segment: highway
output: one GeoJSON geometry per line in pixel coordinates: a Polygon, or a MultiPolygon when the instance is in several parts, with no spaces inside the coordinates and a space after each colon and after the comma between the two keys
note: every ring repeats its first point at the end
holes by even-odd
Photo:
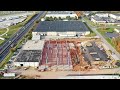
{"type": "Polygon", "coordinates": [[[39,13],[32,18],[31,17],[31,21],[30,19],[27,24],[25,24],[22,28],[17,31],[19,32],[17,32],[8,40],[7,41],[7,42],[3,44],[0,48],[0,61],[1,63],[8,54],[9,54],[11,47],[11,45],[13,45],[17,43],[29,30],[34,24],[34,21],[38,20],[39,18],[44,16],[46,13],[46,11],[40,11],[39,13]]]}
{"type": "MultiPolygon", "coordinates": [[[[101,39],[109,48],[112,52],[116,54],[119,59],[120,59],[120,53],[115,50],[106,40],[96,29],[98,28],[91,26],[87,21],[86,23],[90,29],[98,35],[101,39]]],[[[83,19],[85,22],[84,18],[83,19]]]]}

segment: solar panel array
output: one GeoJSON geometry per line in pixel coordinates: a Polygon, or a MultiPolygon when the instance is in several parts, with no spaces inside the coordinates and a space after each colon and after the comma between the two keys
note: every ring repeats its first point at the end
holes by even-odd
{"type": "Polygon", "coordinates": [[[88,29],[83,22],[79,21],[42,21],[44,22],[40,22],[35,31],[36,32],[49,32],[47,31],[52,32],[50,31],[58,32],[73,31],[79,32],[83,31],[81,32],[90,31],[88,29]]]}
{"type": "Polygon", "coordinates": [[[18,56],[16,62],[39,62],[41,55],[41,51],[39,50],[23,50],[18,56]]]}

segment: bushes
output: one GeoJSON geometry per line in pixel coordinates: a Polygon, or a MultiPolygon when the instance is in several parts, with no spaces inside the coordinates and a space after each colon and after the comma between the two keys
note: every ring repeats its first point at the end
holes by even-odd
{"type": "Polygon", "coordinates": [[[71,20],[71,17],[69,16],[66,17],[67,20],[71,20]]]}
{"type": "Polygon", "coordinates": [[[39,20],[37,20],[36,23],[39,23],[39,20]]]}
{"type": "Polygon", "coordinates": [[[16,51],[16,47],[12,47],[14,48],[11,48],[11,52],[15,52],[16,51]]]}

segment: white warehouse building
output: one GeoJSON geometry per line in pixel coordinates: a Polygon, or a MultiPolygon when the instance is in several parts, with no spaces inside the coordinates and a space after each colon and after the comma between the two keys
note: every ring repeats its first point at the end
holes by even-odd
{"type": "Polygon", "coordinates": [[[109,14],[110,17],[117,20],[120,20],[120,14],[109,14]]]}
{"type": "Polygon", "coordinates": [[[35,40],[31,40],[27,41],[25,45],[23,47],[21,53],[20,51],[17,57],[14,61],[14,66],[18,66],[29,67],[29,66],[37,68],[39,66],[39,62],[41,58],[42,54],[42,50],[44,45],[44,41],[43,40],[33,41],[35,40]]]}
{"type": "Polygon", "coordinates": [[[60,18],[58,17],[65,18],[68,16],[75,18],[76,16],[78,18],[77,14],[73,11],[48,11],[47,15],[46,13],[45,19],[47,17],[51,17],[55,18],[53,17],[60,18]]]}
{"type": "Polygon", "coordinates": [[[97,15],[95,16],[102,17],[109,17],[109,14],[107,13],[98,13],[94,15],[97,15]]]}
{"type": "Polygon", "coordinates": [[[72,37],[81,36],[90,34],[90,32],[88,28],[87,28],[83,22],[79,21],[44,21],[40,22],[36,28],[36,30],[32,32],[32,40],[41,40],[39,39],[43,36],[57,36],[72,37]]]}

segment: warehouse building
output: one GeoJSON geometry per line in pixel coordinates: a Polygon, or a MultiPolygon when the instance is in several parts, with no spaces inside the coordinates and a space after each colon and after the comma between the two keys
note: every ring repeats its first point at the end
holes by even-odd
{"type": "Polygon", "coordinates": [[[97,24],[105,24],[106,22],[107,21],[101,18],[102,17],[95,16],[93,17],[91,17],[91,21],[97,24]]]}
{"type": "Polygon", "coordinates": [[[109,14],[110,17],[116,19],[116,20],[120,20],[120,14],[109,14]]]}
{"type": "Polygon", "coordinates": [[[30,40],[23,46],[22,51],[21,50],[14,62],[14,66],[20,66],[27,67],[32,66],[30,67],[35,67],[35,68],[39,66],[39,62],[42,55],[42,50],[44,45],[44,41],[41,40],[37,41],[30,40]]]}
{"type": "Polygon", "coordinates": [[[91,21],[97,24],[103,24],[116,25],[114,24],[119,25],[120,23],[120,14],[110,14],[106,13],[104,14],[100,13],[98,14],[93,15],[95,16],[91,16],[91,21]]]}
{"type": "Polygon", "coordinates": [[[57,36],[66,37],[70,37],[81,36],[90,34],[90,32],[88,28],[87,28],[83,22],[79,21],[42,21],[44,22],[40,22],[37,27],[36,30],[32,32],[32,37],[33,35],[32,40],[38,40],[41,38],[39,37],[46,36],[57,36]]]}
{"type": "Polygon", "coordinates": [[[109,17],[109,14],[107,13],[98,13],[94,15],[97,15],[95,16],[102,17],[109,17]]]}
{"type": "Polygon", "coordinates": [[[77,17],[78,19],[78,17],[74,11],[48,11],[47,15],[46,13],[45,19],[47,17],[53,17],[54,19],[54,17],[58,18],[61,17],[63,19],[69,16],[73,18],[77,17]]]}

